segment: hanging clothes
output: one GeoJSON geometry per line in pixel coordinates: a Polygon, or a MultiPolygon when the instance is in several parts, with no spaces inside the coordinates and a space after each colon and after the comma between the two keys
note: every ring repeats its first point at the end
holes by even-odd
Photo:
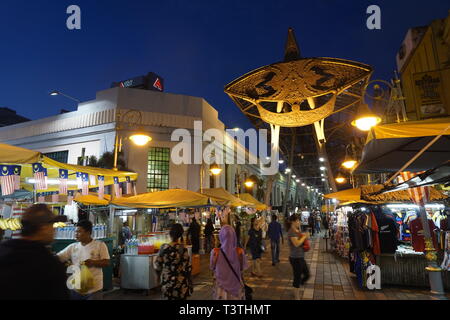
{"type": "Polygon", "coordinates": [[[392,254],[396,252],[398,246],[396,222],[392,219],[386,216],[378,217],[377,221],[379,230],[380,252],[383,253],[392,254]]]}
{"type": "MultiPolygon", "coordinates": [[[[411,236],[411,240],[414,251],[419,252],[424,252],[425,250],[424,230],[423,229],[422,220],[420,217],[413,220],[412,220],[410,224],[411,236]]],[[[439,248],[437,241],[435,232],[436,228],[435,224],[432,220],[428,220],[429,225],[433,242],[434,248],[437,249],[439,248]]]]}

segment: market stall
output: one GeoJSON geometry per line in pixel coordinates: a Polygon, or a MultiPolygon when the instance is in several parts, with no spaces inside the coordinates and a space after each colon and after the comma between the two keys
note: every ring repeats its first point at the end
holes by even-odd
{"type": "MultiPolygon", "coordinates": [[[[348,259],[351,272],[355,273],[361,288],[366,286],[366,269],[371,265],[376,265],[380,267],[382,285],[404,285],[427,286],[428,282],[425,267],[427,263],[424,254],[424,239],[417,206],[412,203],[408,194],[405,190],[382,194],[375,194],[382,186],[373,185],[326,195],[327,198],[337,199],[341,202],[332,218],[330,226],[332,233],[332,244],[338,255],[348,259]]],[[[449,232],[447,223],[448,217],[445,211],[445,205],[438,202],[444,200],[447,196],[432,187],[431,192],[430,203],[426,205],[430,226],[433,232],[434,246],[438,251],[440,261],[444,261],[444,252],[448,250],[449,232]]],[[[444,287],[450,288],[450,277],[447,272],[443,272],[444,287]]]]}
{"type": "MultiPolygon", "coordinates": [[[[54,252],[58,252],[75,241],[75,224],[81,215],[85,218],[90,220],[94,223],[93,237],[106,243],[111,256],[112,254],[113,240],[108,225],[108,219],[109,209],[106,207],[111,197],[104,193],[114,191],[116,198],[133,192],[133,184],[137,177],[136,173],[60,163],[45,156],[39,152],[5,144],[0,144],[0,170],[1,174],[0,221],[6,220],[7,224],[0,223],[0,229],[4,229],[0,235],[3,238],[20,238],[20,219],[23,212],[26,208],[35,203],[45,203],[57,215],[67,215],[69,223],[62,225],[55,225],[55,238],[52,248],[54,252]],[[100,219],[100,213],[91,214],[90,206],[102,205],[105,218],[100,219]],[[98,194],[89,194],[90,190],[97,190],[98,194]],[[85,208],[80,208],[80,204],[84,204],[85,208]],[[106,189],[111,185],[111,190],[106,189]]],[[[112,289],[112,266],[104,268],[104,290],[112,289]]]]}
{"type": "MultiPolygon", "coordinates": [[[[171,216],[171,222],[177,222],[186,223],[186,209],[195,209],[206,208],[214,205],[215,199],[199,193],[181,189],[172,189],[164,191],[142,194],[126,198],[114,199],[111,203],[112,210],[115,214],[137,214],[141,213],[145,216],[151,217],[152,225],[155,225],[150,232],[145,232],[138,234],[125,244],[125,253],[121,255],[120,264],[121,268],[121,287],[124,289],[140,289],[149,290],[159,285],[159,280],[153,266],[155,259],[162,244],[170,242],[167,230],[164,226],[169,227],[169,224],[164,224],[161,220],[171,216]]],[[[192,247],[187,245],[193,266],[193,274],[198,273],[200,268],[199,261],[199,256],[192,255],[192,247]]]]}

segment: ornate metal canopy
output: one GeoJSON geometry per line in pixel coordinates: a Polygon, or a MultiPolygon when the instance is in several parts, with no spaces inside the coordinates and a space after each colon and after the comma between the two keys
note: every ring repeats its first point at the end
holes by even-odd
{"type": "MultiPolygon", "coordinates": [[[[370,66],[357,62],[342,59],[330,58],[300,58],[300,50],[296,42],[293,30],[289,29],[285,52],[284,61],[259,68],[240,77],[226,86],[225,91],[256,128],[270,129],[270,124],[280,126],[280,150],[287,158],[291,153],[295,156],[291,162],[296,172],[305,177],[315,177],[309,183],[318,186],[323,185],[317,161],[317,147],[313,137],[313,126],[308,126],[325,118],[325,132],[333,133],[333,138],[348,138],[348,133],[339,133],[340,122],[345,113],[337,113],[357,104],[362,100],[366,85],[373,71],[370,66]],[[276,110],[280,103],[284,104],[282,110],[276,110]]],[[[327,141],[327,146],[337,147],[342,143],[339,139],[327,141]]]]}

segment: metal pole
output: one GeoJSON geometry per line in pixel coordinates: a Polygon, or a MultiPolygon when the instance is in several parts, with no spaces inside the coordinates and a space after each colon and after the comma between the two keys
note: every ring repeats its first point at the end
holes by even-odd
{"type": "Polygon", "coordinates": [[[293,167],[294,150],[295,146],[296,138],[295,131],[293,131],[292,134],[291,147],[289,161],[289,168],[291,169],[289,173],[288,174],[286,184],[284,201],[283,202],[283,208],[282,210],[285,217],[287,213],[287,202],[289,198],[290,195],[291,179],[293,167]]]}

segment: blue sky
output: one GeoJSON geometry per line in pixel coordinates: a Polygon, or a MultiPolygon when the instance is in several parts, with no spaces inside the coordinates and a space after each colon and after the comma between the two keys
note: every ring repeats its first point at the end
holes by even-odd
{"type": "Polygon", "coordinates": [[[437,0],[345,1],[332,0],[298,1],[214,0],[168,1],[138,0],[120,1],[48,0],[44,1],[2,0],[0,4],[0,71],[0,107],[10,107],[22,115],[34,119],[57,114],[62,107],[74,111],[75,103],[62,97],[51,97],[47,94],[53,89],[61,90],[83,101],[93,99],[96,91],[109,88],[112,82],[126,79],[153,71],[165,78],[166,91],[203,97],[219,111],[221,120],[230,127],[248,127],[249,123],[223,91],[225,85],[241,75],[261,66],[282,60],[285,40],[288,27],[294,27],[303,57],[324,56],[351,59],[372,65],[375,69],[374,78],[390,79],[395,66],[395,56],[408,28],[428,24],[434,19],[446,17],[450,2],[437,0]],[[382,30],[373,31],[366,29],[366,8],[372,4],[380,5],[382,12],[382,30]],[[72,4],[80,5],[82,15],[82,28],[79,32],[66,29],[66,8],[72,4]]]}

